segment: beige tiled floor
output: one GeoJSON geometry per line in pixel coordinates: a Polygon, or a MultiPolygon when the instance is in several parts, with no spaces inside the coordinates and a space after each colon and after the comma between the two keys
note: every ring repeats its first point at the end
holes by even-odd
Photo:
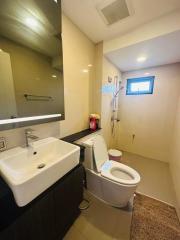
{"type": "MultiPolygon", "coordinates": [[[[82,212],[78,219],[75,222],[64,238],[64,240],[108,240],[112,239],[123,240],[129,240],[130,229],[132,213],[131,208],[132,202],[129,208],[125,209],[119,209],[111,207],[100,201],[91,195],[85,192],[87,198],[90,200],[91,204],[88,210],[82,212]]],[[[145,158],[133,154],[127,153],[123,153],[123,162],[137,170],[140,174],[142,179],[140,184],[137,190],[140,192],[153,197],[171,204],[174,204],[175,198],[168,164],[154,160],[145,158]]]]}
{"type": "Polygon", "coordinates": [[[110,240],[114,239],[121,240],[129,240],[130,227],[131,223],[131,218],[132,214],[131,207],[124,209],[120,209],[114,208],[100,201],[91,195],[88,194],[87,198],[90,199],[91,203],[89,209],[83,211],[79,217],[75,222],[63,240],[83,240],[81,239],[88,240],[110,240]]]}
{"type": "Polygon", "coordinates": [[[137,191],[146,195],[156,198],[160,200],[168,203],[174,206],[176,202],[175,198],[175,194],[174,190],[171,176],[168,163],[146,158],[133,154],[125,152],[124,151],[122,161],[127,165],[128,165],[137,170],[141,176],[141,181],[137,189],[137,191]]]}

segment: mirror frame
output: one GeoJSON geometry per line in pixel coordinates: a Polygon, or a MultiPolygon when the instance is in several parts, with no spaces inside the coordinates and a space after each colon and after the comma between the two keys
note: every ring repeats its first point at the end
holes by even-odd
{"type": "MultiPolygon", "coordinates": [[[[35,125],[46,123],[48,123],[58,121],[65,120],[64,114],[59,114],[62,116],[56,117],[52,117],[36,120],[31,120],[22,122],[10,123],[0,124],[0,131],[8,130],[18,128],[30,126],[35,125]]],[[[44,117],[47,115],[43,115],[44,117]]],[[[35,115],[34,117],[36,117],[35,115]]]]}

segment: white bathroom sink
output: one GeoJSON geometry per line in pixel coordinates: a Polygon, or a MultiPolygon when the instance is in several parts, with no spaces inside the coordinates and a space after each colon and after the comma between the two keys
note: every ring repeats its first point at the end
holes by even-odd
{"type": "Polygon", "coordinates": [[[7,183],[11,189],[14,195],[14,197],[18,206],[24,206],[30,202],[44,191],[53,184],[61,178],[72,169],[79,163],[80,149],[79,147],[74,145],[52,137],[51,137],[31,143],[29,147],[25,148],[19,147],[0,153],[0,171],[1,175],[7,183]]]}

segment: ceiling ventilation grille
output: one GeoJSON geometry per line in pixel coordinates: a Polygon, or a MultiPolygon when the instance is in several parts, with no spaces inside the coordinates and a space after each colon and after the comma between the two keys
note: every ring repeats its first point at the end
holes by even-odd
{"type": "Polygon", "coordinates": [[[126,0],[109,0],[111,1],[106,1],[105,3],[98,6],[97,9],[103,19],[107,25],[110,25],[119,21],[125,18],[130,16],[130,13],[126,0]]]}

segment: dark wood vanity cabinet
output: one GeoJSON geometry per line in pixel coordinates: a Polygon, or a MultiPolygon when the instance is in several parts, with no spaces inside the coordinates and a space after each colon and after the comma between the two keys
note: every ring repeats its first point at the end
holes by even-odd
{"type": "Polygon", "coordinates": [[[67,174],[55,184],[52,186],[29,205],[23,208],[18,208],[15,204],[16,208],[12,210],[12,214],[16,214],[15,219],[0,231],[0,240],[58,240],[63,239],[63,237],[69,228],[80,213],[80,211],[78,207],[83,198],[83,178],[84,172],[83,167],[80,165],[67,174]]]}

